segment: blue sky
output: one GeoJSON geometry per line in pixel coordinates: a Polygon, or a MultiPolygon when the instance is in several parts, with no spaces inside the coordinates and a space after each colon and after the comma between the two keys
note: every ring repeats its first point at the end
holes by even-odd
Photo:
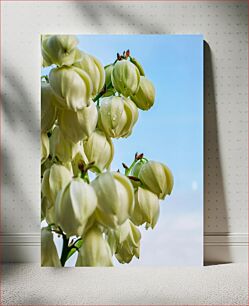
{"type": "MultiPolygon", "coordinates": [[[[121,53],[125,50],[130,49],[131,55],[137,59],[143,66],[146,76],[153,82],[156,89],[156,99],[153,108],[148,111],[139,111],[139,119],[133,130],[132,135],[126,139],[114,140],[115,150],[115,156],[112,166],[112,170],[122,169],[121,163],[130,164],[133,159],[135,152],[144,153],[147,158],[165,163],[173,172],[175,183],[172,195],[161,202],[161,211],[158,223],[154,230],[142,231],[141,250],[141,259],[132,261],[132,265],[198,265],[202,264],[203,208],[203,36],[197,35],[78,35],[80,49],[95,56],[105,65],[111,63],[115,60],[117,52],[121,53]]],[[[43,69],[43,73],[47,73],[48,69],[43,69]]]]}

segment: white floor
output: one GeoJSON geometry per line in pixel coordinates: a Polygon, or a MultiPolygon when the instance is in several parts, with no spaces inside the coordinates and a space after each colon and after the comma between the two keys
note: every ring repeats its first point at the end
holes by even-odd
{"type": "Polygon", "coordinates": [[[120,304],[125,305],[144,304],[151,305],[155,304],[168,305],[188,305],[192,304],[221,305],[225,304],[234,305],[248,305],[248,269],[246,264],[228,264],[211,266],[200,268],[127,268],[123,269],[111,268],[66,268],[62,269],[46,268],[42,268],[37,264],[4,264],[2,267],[3,281],[1,286],[2,296],[2,304],[29,305],[33,304],[56,305],[71,305],[98,304],[107,305],[120,304]]]}

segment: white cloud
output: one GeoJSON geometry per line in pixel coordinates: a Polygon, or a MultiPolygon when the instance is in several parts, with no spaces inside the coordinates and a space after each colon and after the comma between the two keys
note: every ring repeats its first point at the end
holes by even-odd
{"type": "Polygon", "coordinates": [[[198,189],[198,183],[196,181],[192,181],[192,190],[195,191],[198,189]]]}
{"type": "Polygon", "coordinates": [[[147,230],[142,229],[141,252],[140,260],[133,260],[132,265],[138,265],[145,266],[143,265],[173,266],[177,266],[181,265],[185,266],[192,265],[201,265],[202,263],[203,236],[202,221],[202,215],[195,213],[190,213],[179,215],[171,214],[166,216],[162,216],[159,221],[154,230],[147,230]]]}

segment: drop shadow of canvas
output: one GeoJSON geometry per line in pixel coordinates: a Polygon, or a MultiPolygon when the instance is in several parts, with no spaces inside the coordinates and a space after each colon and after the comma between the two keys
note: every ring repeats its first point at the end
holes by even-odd
{"type": "Polygon", "coordinates": [[[214,74],[211,48],[204,40],[204,261],[205,265],[231,262],[231,252],[228,245],[224,243],[221,247],[216,241],[215,237],[219,236],[223,236],[225,237],[228,232],[226,197],[224,189],[224,179],[222,171],[219,132],[217,118],[217,106],[214,82],[214,74]],[[217,224],[218,220],[222,220],[222,224],[217,224]],[[222,228],[222,232],[220,232],[220,228],[222,228]],[[219,218],[217,217],[219,213],[219,218]]]}

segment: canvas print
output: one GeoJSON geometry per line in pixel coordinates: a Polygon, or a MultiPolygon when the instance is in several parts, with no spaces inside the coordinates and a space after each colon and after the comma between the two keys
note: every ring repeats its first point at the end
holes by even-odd
{"type": "Polygon", "coordinates": [[[41,36],[41,57],[42,61],[41,78],[41,265],[45,267],[94,267],[203,265],[203,231],[203,37],[199,35],[75,35],[50,34],[41,36]]]}

